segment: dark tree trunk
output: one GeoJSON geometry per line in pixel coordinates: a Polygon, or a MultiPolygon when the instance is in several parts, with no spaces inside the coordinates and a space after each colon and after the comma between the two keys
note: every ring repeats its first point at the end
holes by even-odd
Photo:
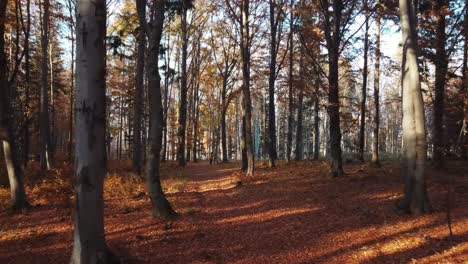
{"type": "Polygon", "coordinates": [[[30,42],[31,18],[31,13],[30,9],[31,5],[31,1],[27,0],[26,6],[27,18],[26,26],[24,32],[24,42],[25,64],[25,78],[26,82],[25,93],[25,110],[26,108],[25,119],[24,136],[23,159],[24,167],[28,167],[27,166],[29,160],[30,144],[30,127],[31,123],[30,108],[30,76],[31,78],[30,69],[30,51],[29,46],[30,42]]]}
{"type": "MultiPolygon", "coordinates": [[[[151,14],[152,14],[149,36],[148,61],[148,78],[150,110],[150,120],[149,147],[147,157],[147,186],[152,204],[154,217],[171,218],[176,214],[166,197],[162,189],[160,181],[160,159],[162,144],[163,120],[162,104],[159,69],[158,62],[160,44],[165,16],[164,8],[165,4],[165,0],[155,0],[152,4],[151,14]]],[[[143,2],[141,5],[145,2],[141,0],[136,3],[143,2]]]]}
{"type": "Polygon", "coordinates": [[[296,149],[295,160],[298,161],[303,159],[303,154],[304,150],[303,145],[303,104],[304,91],[303,72],[304,69],[302,52],[302,48],[301,46],[300,69],[300,79],[298,83],[299,83],[298,99],[297,110],[297,116],[296,139],[296,149]]]}
{"type": "Polygon", "coordinates": [[[144,74],[145,64],[144,66],[145,58],[146,34],[145,29],[146,17],[145,19],[146,11],[146,5],[144,5],[138,9],[139,15],[139,28],[137,52],[136,80],[135,83],[134,106],[133,135],[133,172],[139,176],[142,172],[142,141],[141,131],[142,116],[144,104],[144,74]]]}
{"type": "Polygon", "coordinates": [[[269,92],[268,113],[268,142],[269,164],[270,168],[275,167],[276,151],[276,140],[275,101],[275,86],[276,76],[277,46],[277,25],[275,19],[275,6],[276,4],[274,0],[269,0],[270,16],[270,31],[271,38],[270,49],[270,62],[269,83],[268,94],[269,92]]]}
{"type": "Polygon", "coordinates": [[[320,86],[320,80],[318,76],[315,81],[315,88],[314,109],[314,154],[313,158],[314,160],[318,160],[319,159],[320,151],[320,128],[319,124],[320,120],[319,115],[320,107],[319,103],[320,97],[319,98],[320,86]]]}
{"type": "MultiPolygon", "coordinates": [[[[463,117],[464,131],[462,131],[462,137],[460,142],[461,146],[461,155],[462,159],[467,160],[468,158],[467,152],[468,140],[468,16],[465,15],[464,28],[465,41],[464,42],[463,68],[463,84],[462,97],[464,95],[464,106],[463,117]]],[[[465,13],[468,14],[468,0],[465,0],[465,13]]]]}
{"type": "Polygon", "coordinates": [[[46,171],[50,168],[51,142],[50,135],[49,108],[48,81],[48,55],[49,37],[50,5],[49,0],[43,0],[41,8],[42,8],[41,35],[41,82],[40,105],[40,133],[41,137],[40,154],[41,174],[45,175],[46,171]]]}
{"type": "Polygon", "coordinates": [[[77,2],[76,12],[77,30],[77,48],[76,105],[76,114],[75,191],[74,245],[70,263],[76,264],[99,263],[110,263],[112,255],[106,246],[104,224],[103,180],[106,170],[106,153],[105,149],[106,125],[106,98],[105,63],[106,47],[105,43],[106,29],[106,15],[105,0],[83,0],[77,2]]]}
{"type": "Polygon", "coordinates": [[[369,21],[368,6],[368,1],[366,0],[364,2],[364,8],[366,13],[365,28],[364,51],[364,58],[363,79],[362,92],[360,118],[360,123],[359,146],[359,159],[362,163],[364,160],[365,136],[365,122],[366,108],[367,92],[368,70],[368,61],[369,39],[369,21]]]}
{"type": "Polygon", "coordinates": [[[293,76],[293,51],[294,47],[293,42],[293,31],[292,16],[291,12],[290,32],[289,37],[289,71],[288,88],[289,86],[288,93],[288,126],[287,143],[286,158],[288,162],[291,160],[292,145],[293,133],[294,128],[293,127],[294,105],[294,100],[293,95],[294,97],[293,76]]]}
{"type": "Polygon", "coordinates": [[[181,80],[180,95],[178,129],[178,148],[177,152],[178,164],[182,167],[186,165],[185,156],[186,127],[187,117],[187,95],[188,91],[187,82],[187,51],[188,47],[187,24],[187,8],[184,0],[183,12],[182,10],[181,21],[182,45],[181,80]]]}
{"type": "Polygon", "coordinates": [[[435,94],[433,106],[433,164],[436,169],[440,169],[444,167],[444,161],[443,152],[445,148],[443,141],[444,133],[443,120],[444,108],[445,86],[448,61],[445,48],[446,42],[446,18],[445,14],[447,6],[447,0],[440,0],[436,2],[436,15],[437,23],[435,44],[436,46],[435,69],[435,94]]]}
{"type": "Polygon", "coordinates": [[[379,97],[380,97],[379,93],[380,87],[380,61],[381,57],[380,50],[381,42],[380,44],[381,34],[381,7],[380,0],[377,1],[376,22],[376,31],[377,29],[376,37],[375,60],[374,86],[374,99],[375,113],[373,123],[373,129],[372,164],[375,166],[380,167],[379,152],[379,137],[380,115],[380,101],[379,97]]]}

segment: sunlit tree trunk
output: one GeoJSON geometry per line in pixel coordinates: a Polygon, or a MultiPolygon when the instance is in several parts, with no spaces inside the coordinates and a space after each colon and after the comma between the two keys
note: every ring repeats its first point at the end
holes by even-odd
{"type": "Polygon", "coordinates": [[[364,160],[365,136],[365,125],[366,107],[367,93],[368,71],[368,62],[369,40],[369,18],[368,1],[366,0],[364,2],[364,11],[366,15],[365,26],[364,50],[364,60],[363,75],[362,96],[361,100],[360,119],[359,147],[359,160],[363,162],[364,160]]]}
{"type": "Polygon", "coordinates": [[[406,211],[417,215],[426,213],[430,211],[430,207],[427,192],[425,177],[425,164],[427,156],[427,147],[425,125],[423,100],[417,58],[417,52],[415,15],[411,0],[399,0],[401,28],[402,28],[403,40],[402,79],[403,103],[402,101],[403,113],[403,150],[402,171],[405,181],[404,200],[400,203],[400,207],[406,211]]]}
{"type": "Polygon", "coordinates": [[[112,255],[106,246],[104,224],[103,180],[106,170],[106,153],[105,149],[106,125],[106,98],[105,63],[106,47],[105,43],[106,29],[106,7],[105,0],[79,0],[76,5],[77,37],[77,61],[76,84],[76,127],[75,170],[75,208],[73,252],[70,263],[77,264],[85,264],[110,263],[112,255]]]}
{"type": "Polygon", "coordinates": [[[376,15],[376,33],[375,56],[375,60],[374,83],[374,108],[373,129],[372,154],[372,159],[371,161],[374,166],[380,167],[379,150],[379,137],[380,115],[380,101],[379,97],[380,83],[380,63],[381,55],[380,51],[381,41],[381,7],[380,0],[378,0],[376,6],[377,4],[376,15]]]}
{"type": "Polygon", "coordinates": [[[41,26],[41,81],[40,104],[40,132],[41,138],[40,143],[40,156],[41,172],[44,176],[46,172],[50,167],[51,142],[50,135],[49,109],[48,80],[48,50],[49,42],[50,4],[49,0],[43,0],[41,4],[42,13],[41,26]]]}
{"type": "Polygon", "coordinates": [[[448,60],[445,48],[446,44],[446,18],[445,14],[447,6],[447,0],[436,1],[436,6],[435,8],[437,25],[436,28],[436,35],[435,44],[436,48],[435,67],[435,93],[433,107],[433,164],[436,169],[441,169],[444,165],[443,154],[444,148],[443,139],[444,133],[443,122],[444,108],[445,86],[447,70],[448,60]]]}
{"type": "MultiPolygon", "coordinates": [[[[160,44],[165,16],[164,8],[165,4],[165,0],[153,0],[151,14],[152,14],[151,23],[148,27],[150,30],[149,36],[148,61],[148,78],[149,94],[150,118],[149,147],[147,157],[147,186],[152,204],[154,217],[171,218],[176,214],[172,208],[162,189],[160,179],[160,159],[162,144],[163,121],[162,102],[162,98],[161,93],[158,57],[159,57],[160,44]]],[[[145,2],[141,0],[136,3],[145,2]]]]}

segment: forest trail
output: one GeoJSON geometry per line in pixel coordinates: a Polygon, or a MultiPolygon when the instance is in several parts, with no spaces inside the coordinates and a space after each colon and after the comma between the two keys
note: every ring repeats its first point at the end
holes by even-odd
{"type": "MultiPolygon", "coordinates": [[[[468,207],[467,176],[462,167],[456,174],[456,206],[453,211],[455,237],[447,238],[445,211],[445,185],[437,173],[429,173],[429,185],[431,197],[436,213],[416,218],[396,212],[394,204],[401,196],[398,165],[390,164],[381,169],[364,168],[362,172],[352,174],[340,179],[331,179],[326,176],[326,165],[320,162],[280,163],[276,169],[268,169],[259,162],[255,177],[246,178],[241,174],[236,163],[210,165],[204,161],[181,169],[169,163],[163,166],[163,186],[168,189],[168,197],[180,216],[170,222],[152,218],[148,197],[133,196],[134,190],[127,195],[122,191],[131,188],[141,189],[140,183],[126,186],[123,180],[106,179],[105,204],[106,237],[110,248],[122,258],[123,263],[328,263],[403,263],[415,260],[419,263],[464,263],[468,257],[468,213],[464,209],[468,207]]],[[[58,203],[36,207],[26,214],[11,215],[4,211],[0,212],[0,263],[67,263],[71,249],[72,237],[70,205],[58,203]]],[[[346,165],[346,171],[350,172],[359,170],[359,165],[346,165]]]]}

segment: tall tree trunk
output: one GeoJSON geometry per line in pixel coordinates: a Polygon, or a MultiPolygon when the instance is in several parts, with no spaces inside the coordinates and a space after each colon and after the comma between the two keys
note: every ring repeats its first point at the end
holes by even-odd
{"type": "Polygon", "coordinates": [[[243,130],[244,128],[243,138],[245,149],[243,155],[243,161],[245,155],[245,160],[247,164],[246,171],[246,176],[253,176],[254,170],[254,157],[253,148],[252,125],[252,106],[250,90],[250,41],[249,18],[249,0],[242,0],[241,7],[241,44],[242,74],[243,84],[242,82],[243,99],[242,97],[243,105],[243,130]]]}
{"type": "Polygon", "coordinates": [[[106,98],[105,63],[106,47],[105,43],[106,29],[106,9],[105,0],[82,0],[77,2],[76,11],[77,31],[76,29],[77,50],[76,103],[76,110],[75,195],[74,244],[70,263],[74,264],[101,263],[110,263],[113,256],[107,248],[105,238],[104,221],[103,179],[106,172],[106,153],[105,149],[106,125],[106,98]]]}
{"type": "Polygon", "coordinates": [[[27,19],[26,26],[24,30],[24,42],[25,64],[25,78],[26,82],[25,93],[25,119],[24,136],[23,159],[24,167],[28,167],[27,166],[29,160],[30,144],[30,127],[31,123],[30,104],[30,76],[31,78],[30,69],[30,41],[31,19],[31,11],[30,9],[31,5],[31,1],[27,0],[26,7],[27,19]]]}
{"type": "Polygon", "coordinates": [[[402,171],[405,181],[404,198],[400,206],[403,210],[416,214],[423,214],[430,211],[430,207],[428,197],[424,172],[427,153],[427,148],[423,100],[417,58],[416,25],[414,10],[410,0],[399,0],[401,26],[403,37],[402,83],[403,99],[403,152],[402,171]]]}
{"type": "Polygon", "coordinates": [[[40,156],[41,172],[44,176],[46,172],[50,167],[50,160],[51,146],[50,133],[49,110],[48,81],[48,50],[49,40],[50,4],[49,0],[43,0],[42,5],[41,37],[41,48],[42,52],[41,61],[41,82],[40,105],[40,136],[41,134],[40,156]]]}
{"type": "Polygon", "coordinates": [[[444,163],[443,152],[445,148],[443,142],[444,130],[443,123],[445,88],[448,60],[445,48],[446,44],[446,18],[445,14],[447,6],[447,0],[436,1],[436,15],[437,23],[435,44],[436,46],[435,69],[435,94],[433,106],[433,164],[436,169],[440,169],[444,167],[444,163]]]}
{"type": "Polygon", "coordinates": [[[319,121],[320,123],[319,113],[320,109],[319,105],[319,101],[320,97],[319,98],[320,85],[320,81],[319,77],[316,77],[315,84],[315,88],[314,109],[314,154],[313,159],[318,161],[320,153],[320,126],[319,121]]]}
{"type": "Polygon", "coordinates": [[[187,82],[187,51],[188,47],[187,24],[187,7],[184,0],[183,9],[181,17],[182,45],[181,80],[179,109],[178,134],[178,160],[179,166],[186,166],[185,155],[186,128],[187,116],[187,95],[188,91],[187,82]]]}
{"type": "Polygon", "coordinates": [[[224,162],[228,162],[227,151],[227,144],[226,123],[226,118],[227,104],[226,100],[227,94],[227,77],[225,76],[224,75],[223,79],[221,99],[222,99],[221,108],[222,106],[221,115],[221,134],[222,154],[222,161],[224,162]]]}
{"type": "MultiPolygon", "coordinates": [[[[293,127],[294,104],[293,75],[293,51],[294,47],[293,42],[293,26],[292,19],[293,17],[291,12],[290,32],[289,37],[289,64],[288,95],[288,126],[287,143],[286,158],[288,162],[291,160],[292,143],[293,133],[294,128],[293,127]]],[[[292,6],[292,1],[291,4],[292,6]]]]}
{"type": "Polygon", "coordinates": [[[303,72],[304,70],[302,50],[302,46],[301,45],[300,66],[300,79],[298,83],[299,85],[298,98],[297,111],[297,115],[296,138],[296,149],[295,160],[298,161],[303,159],[303,154],[304,150],[303,143],[303,103],[304,91],[303,72]]]}
{"type": "Polygon", "coordinates": [[[364,50],[364,60],[363,77],[362,96],[361,100],[360,123],[359,146],[359,159],[362,163],[364,160],[365,135],[365,123],[366,107],[367,93],[368,71],[368,61],[369,39],[369,19],[370,15],[367,13],[369,12],[368,7],[368,1],[366,0],[364,2],[364,11],[366,14],[365,27],[364,50]]]}
{"type": "Polygon", "coordinates": [[[270,168],[275,167],[276,151],[276,139],[275,100],[275,82],[276,78],[277,42],[276,38],[277,34],[277,27],[275,19],[275,6],[276,4],[274,0],[269,0],[270,18],[270,33],[271,37],[270,50],[270,62],[269,83],[269,87],[268,91],[269,95],[268,110],[268,142],[269,164],[270,168]]]}
{"type": "Polygon", "coordinates": [[[380,0],[377,1],[376,20],[376,36],[375,59],[374,86],[374,99],[375,113],[373,123],[373,131],[372,154],[372,164],[377,167],[380,167],[379,150],[379,137],[380,115],[380,101],[379,97],[380,85],[380,63],[381,55],[380,51],[381,43],[381,5],[380,0]]]}
{"type": "Polygon", "coordinates": [[[73,127],[74,105],[74,96],[75,70],[75,41],[73,35],[72,37],[72,42],[71,63],[71,70],[70,95],[70,103],[69,124],[69,128],[68,155],[68,159],[71,163],[72,162],[73,142],[73,127]]]}
{"type": "Polygon", "coordinates": [[[460,142],[461,146],[461,155],[462,159],[467,160],[468,158],[467,152],[468,140],[468,14],[468,0],[465,0],[465,12],[464,31],[465,39],[464,44],[463,67],[463,84],[462,97],[464,91],[464,104],[463,117],[464,131],[462,131],[462,137],[460,142]]]}
{"type": "MultiPolygon", "coordinates": [[[[5,52],[5,41],[4,37],[5,33],[5,23],[0,23],[0,140],[2,143],[3,151],[3,155],[5,162],[10,185],[11,199],[11,205],[13,209],[23,209],[29,207],[25,192],[23,178],[23,171],[19,160],[17,150],[18,146],[14,136],[12,127],[13,121],[11,117],[12,109],[12,101],[10,87],[8,86],[7,67],[7,62],[5,52]]],[[[7,0],[0,0],[0,21],[6,21],[7,0]]]]}
{"type": "Polygon", "coordinates": [[[329,81],[328,98],[329,127],[330,141],[330,152],[331,156],[330,167],[330,173],[332,177],[338,177],[344,174],[342,166],[341,134],[340,123],[339,83],[338,73],[339,65],[339,54],[341,39],[342,38],[341,25],[342,13],[344,5],[342,0],[334,0],[332,4],[333,12],[332,14],[333,18],[327,15],[326,19],[330,25],[330,28],[326,28],[325,32],[328,51],[329,66],[328,83],[329,81]]]}
{"type": "Polygon", "coordinates": [[[134,105],[133,136],[133,172],[139,176],[142,172],[142,141],[141,130],[142,116],[144,104],[144,74],[145,64],[144,66],[145,58],[146,34],[145,30],[146,16],[146,5],[144,5],[138,9],[139,15],[139,28],[137,54],[136,80],[135,85],[134,105]]]}
{"type": "MultiPolygon", "coordinates": [[[[160,159],[162,144],[163,118],[160,81],[158,57],[159,57],[160,43],[163,30],[165,15],[164,9],[165,7],[165,0],[154,0],[152,4],[152,9],[151,13],[153,16],[151,24],[148,28],[150,28],[148,55],[148,78],[150,110],[150,120],[149,147],[147,157],[147,186],[152,204],[154,217],[171,218],[176,214],[166,197],[162,189],[160,181],[160,159]]],[[[144,0],[137,1],[138,6],[145,4],[144,0]]]]}

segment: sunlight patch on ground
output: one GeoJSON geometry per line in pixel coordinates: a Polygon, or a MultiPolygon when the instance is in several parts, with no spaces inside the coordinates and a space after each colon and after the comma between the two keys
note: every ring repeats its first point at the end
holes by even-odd
{"type": "Polygon", "coordinates": [[[314,208],[307,208],[285,209],[277,209],[259,213],[239,216],[225,219],[215,222],[217,224],[229,224],[241,222],[244,223],[249,223],[265,221],[285,216],[289,216],[292,215],[312,212],[320,210],[321,208],[318,207],[314,208]]]}

